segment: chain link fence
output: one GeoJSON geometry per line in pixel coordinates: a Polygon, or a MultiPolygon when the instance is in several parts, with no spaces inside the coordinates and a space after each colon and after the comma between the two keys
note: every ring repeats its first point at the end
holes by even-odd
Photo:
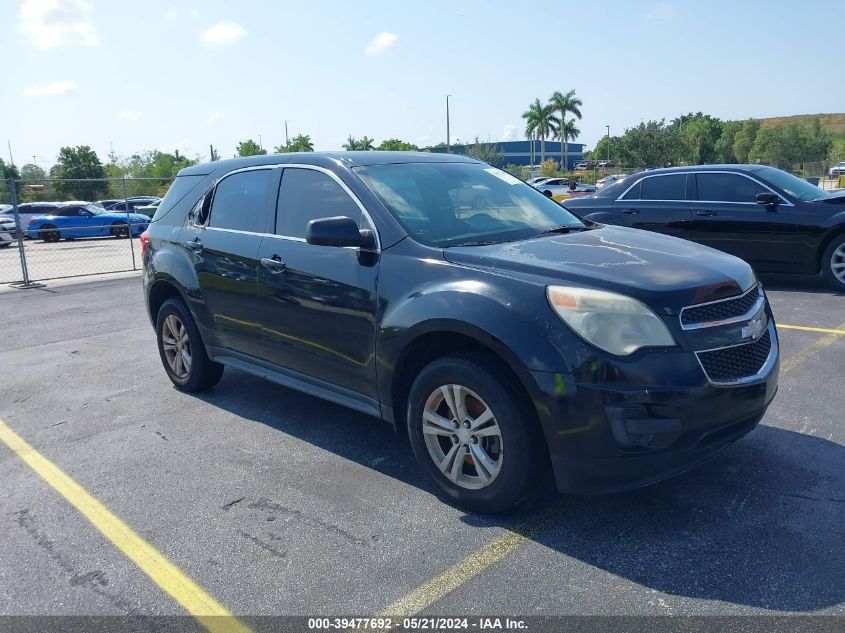
{"type": "Polygon", "coordinates": [[[26,285],[41,281],[97,274],[141,270],[139,236],[146,228],[173,179],[137,178],[115,179],[43,180],[11,180],[0,182],[0,284],[17,284],[26,285]]]}

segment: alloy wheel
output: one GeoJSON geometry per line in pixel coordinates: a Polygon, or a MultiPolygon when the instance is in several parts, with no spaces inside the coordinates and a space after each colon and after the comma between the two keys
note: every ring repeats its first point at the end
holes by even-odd
{"type": "Polygon", "coordinates": [[[164,352],[170,369],[177,378],[182,379],[187,377],[191,368],[191,353],[190,342],[187,328],[177,315],[171,313],[163,320],[161,333],[164,352]]]}
{"type": "Polygon", "coordinates": [[[833,275],[837,281],[844,285],[845,285],[845,243],[843,243],[832,253],[830,264],[833,275]]]}
{"type": "Polygon", "coordinates": [[[501,430],[491,409],[478,394],[462,385],[450,384],[441,386],[430,394],[424,406],[422,420],[424,438],[429,455],[437,467],[451,482],[465,489],[481,489],[491,484],[500,472],[503,458],[503,444],[501,430]]]}

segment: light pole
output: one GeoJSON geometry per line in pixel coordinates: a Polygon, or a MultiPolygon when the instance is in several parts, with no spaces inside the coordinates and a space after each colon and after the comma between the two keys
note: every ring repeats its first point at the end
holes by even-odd
{"type": "Polygon", "coordinates": [[[285,120],[285,130],[286,146],[289,146],[288,127],[288,122],[289,121],[285,120]]]}
{"type": "Polygon", "coordinates": [[[610,126],[606,124],[607,132],[607,161],[609,164],[610,160],[610,126]]]}
{"type": "Polygon", "coordinates": [[[447,144],[447,153],[451,153],[450,142],[450,118],[449,99],[452,95],[446,94],[446,110],[447,144]]]}
{"type": "Polygon", "coordinates": [[[259,148],[263,150],[262,135],[260,134],[258,134],[259,142],[259,148]]]}

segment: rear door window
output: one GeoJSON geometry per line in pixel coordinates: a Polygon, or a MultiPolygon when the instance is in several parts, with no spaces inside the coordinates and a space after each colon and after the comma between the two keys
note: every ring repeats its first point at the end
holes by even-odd
{"type": "Polygon", "coordinates": [[[663,200],[670,201],[686,199],[686,174],[670,174],[665,175],[649,177],[642,180],[641,184],[640,199],[644,200],[659,201],[663,200]]]}
{"type": "Polygon", "coordinates": [[[210,211],[209,226],[215,228],[261,233],[266,232],[266,224],[270,185],[274,182],[273,171],[268,168],[235,173],[220,181],[215,190],[210,211]]]}
{"type": "Polygon", "coordinates": [[[713,202],[756,203],[756,194],[768,191],[764,187],[752,180],[741,175],[730,173],[700,173],[696,175],[698,200],[713,202]]]}

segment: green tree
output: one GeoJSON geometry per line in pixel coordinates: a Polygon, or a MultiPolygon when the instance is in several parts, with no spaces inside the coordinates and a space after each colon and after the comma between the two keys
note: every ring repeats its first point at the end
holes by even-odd
{"type": "Polygon", "coordinates": [[[465,155],[490,164],[497,167],[501,166],[504,157],[502,153],[498,152],[494,144],[484,143],[479,142],[476,136],[475,143],[468,145],[465,155]]]}
{"type": "Polygon", "coordinates": [[[549,105],[553,106],[554,111],[560,115],[552,121],[557,128],[562,146],[561,171],[567,171],[568,145],[565,133],[566,131],[566,118],[568,114],[572,114],[576,119],[582,119],[581,109],[583,103],[581,99],[575,96],[575,90],[570,90],[564,94],[559,91],[555,91],[551,96],[549,100],[549,105]]]}
{"type": "Polygon", "coordinates": [[[734,138],[733,153],[738,163],[747,163],[749,160],[749,155],[754,145],[758,131],[760,130],[760,122],[751,118],[742,123],[742,127],[736,134],[734,138]]]}
{"type": "Polygon", "coordinates": [[[274,150],[277,153],[304,152],[313,152],[314,150],[313,143],[310,138],[310,135],[299,134],[291,139],[286,145],[277,146],[274,150]]]}
{"type": "Polygon", "coordinates": [[[690,113],[679,120],[672,121],[670,128],[677,124],[681,131],[681,138],[683,143],[684,155],[680,157],[686,162],[697,164],[713,163],[716,159],[715,145],[720,136],[722,129],[721,120],[699,112],[695,114],[690,113]]]}
{"type": "Polygon", "coordinates": [[[47,178],[47,175],[45,170],[36,164],[29,163],[22,166],[20,176],[22,180],[43,180],[47,178]]]}
{"type": "Polygon", "coordinates": [[[620,144],[620,137],[614,135],[609,141],[607,136],[602,136],[597,142],[589,157],[585,151],[584,158],[588,160],[610,160],[620,162],[619,148],[620,144]]]}
{"type": "Polygon", "coordinates": [[[346,143],[342,144],[342,148],[347,151],[355,151],[360,149],[360,142],[356,138],[351,135],[349,135],[346,143]]]}
{"type": "Polygon", "coordinates": [[[663,166],[670,163],[674,164],[683,152],[683,146],[677,125],[665,126],[665,120],[659,121],[649,121],[633,128],[628,129],[621,138],[618,153],[618,159],[621,164],[637,167],[648,167],[663,166]]]}
{"type": "Polygon", "coordinates": [[[723,124],[721,134],[714,145],[714,149],[716,160],[720,163],[737,163],[738,161],[734,151],[734,146],[737,134],[741,131],[743,123],[737,121],[728,121],[723,124]]]}
{"type": "MultiPolygon", "coordinates": [[[[522,114],[522,118],[526,120],[526,124],[525,137],[531,139],[539,139],[541,143],[541,162],[545,161],[545,141],[550,135],[556,131],[553,121],[554,119],[554,111],[553,106],[549,104],[545,105],[541,103],[539,99],[535,99],[527,111],[522,114]]],[[[534,160],[532,142],[532,165],[534,160]]]]}
{"type": "Polygon", "coordinates": [[[20,173],[15,165],[11,164],[7,165],[1,157],[0,159],[0,179],[6,180],[7,179],[20,179],[20,173]]]}
{"type": "Polygon", "coordinates": [[[56,193],[68,199],[95,200],[105,196],[109,190],[106,171],[96,153],[88,146],[79,146],[75,147],[61,147],[56,164],[51,168],[50,177],[57,179],[68,179],[91,180],[91,182],[60,182],[55,184],[56,193]]]}
{"type": "Polygon", "coordinates": [[[845,160],[845,135],[841,135],[833,139],[828,154],[828,160],[832,162],[837,162],[845,160]]]}
{"type": "Polygon", "coordinates": [[[376,149],[380,151],[416,151],[419,149],[415,144],[409,143],[399,139],[385,139],[376,149]]]}
{"type": "Polygon", "coordinates": [[[784,125],[768,126],[761,128],[756,136],[754,144],[749,154],[750,160],[776,166],[785,169],[790,169],[795,164],[807,161],[821,161],[827,157],[831,143],[829,135],[811,122],[810,124],[800,125],[796,123],[784,125]]]}
{"type": "Polygon", "coordinates": [[[258,155],[263,155],[268,154],[266,150],[260,147],[260,145],[252,139],[248,139],[238,143],[236,150],[238,156],[243,157],[258,155]]]}
{"type": "Polygon", "coordinates": [[[564,124],[563,129],[563,136],[567,142],[571,140],[575,140],[581,134],[580,130],[576,127],[574,119],[570,119],[564,124]]]}
{"type": "Polygon", "coordinates": [[[359,149],[365,151],[370,151],[375,150],[374,139],[370,138],[365,135],[360,139],[359,144],[359,149]]]}

